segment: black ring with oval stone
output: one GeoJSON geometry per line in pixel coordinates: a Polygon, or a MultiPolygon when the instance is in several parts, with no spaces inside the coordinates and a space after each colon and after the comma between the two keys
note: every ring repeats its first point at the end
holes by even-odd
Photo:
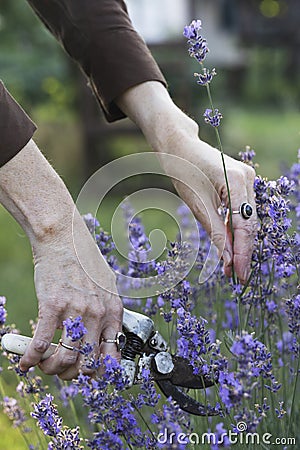
{"type": "Polygon", "coordinates": [[[252,206],[248,203],[244,202],[246,203],[242,203],[242,205],[240,207],[240,212],[244,219],[248,219],[252,216],[253,212],[253,210],[252,206]]]}

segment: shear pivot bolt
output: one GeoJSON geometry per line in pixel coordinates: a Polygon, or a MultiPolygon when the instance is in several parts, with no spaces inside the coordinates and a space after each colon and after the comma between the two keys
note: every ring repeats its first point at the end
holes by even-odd
{"type": "Polygon", "coordinates": [[[171,373],[174,368],[174,364],[172,360],[172,356],[167,352],[161,352],[156,355],[155,355],[154,359],[156,364],[157,371],[162,374],[166,374],[171,373]]]}

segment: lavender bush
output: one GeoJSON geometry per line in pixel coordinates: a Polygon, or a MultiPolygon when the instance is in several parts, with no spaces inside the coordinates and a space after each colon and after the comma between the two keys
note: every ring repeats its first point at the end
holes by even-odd
{"type": "MultiPolygon", "coordinates": [[[[157,390],[148,371],[144,368],[140,385],[128,389],[127,381],[118,362],[109,357],[95,360],[92,356],[92,346],[86,345],[81,349],[90,367],[101,368],[103,375],[93,378],[82,374],[71,383],[63,383],[57,378],[50,388],[46,387],[34,368],[25,374],[18,370],[18,357],[3,354],[1,370],[15,373],[17,385],[15,394],[2,382],[1,388],[3,413],[9,417],[13,426],[20,429],[29,449],[161,449],[234,448],[267,449],[275,445],[283,449],[296,448],[299,417],[299,401],[297,394],[299,367],[300,303],[300,234],[300,150],[297,161],[279,180],[270,181],[257,175],[254,186],[259,224],[252,261],[252,271],[246,286],[240,285],[236,279],[228,280],[224,275],[221,261],[204,284],[198,284],[198,276],[205,263],[214,267],[214,260],[206,262],[210,240],[199,223],[201,245],[195,265],[188,277],[172,288],[155,297],[140,300],[124,299],[124,305],[152,317],[157,327],[168,341],[172,352],[189,359],[196,374],[209,376],[216,381],[215,386],[193,394],[203,404],[216,406],[220,414],[216,417],[195,417],[183,412],[171,399],[164,398],[157,390]]],[[[166,260],[146,262],[129,254],[127,266],[118,262],[111,237],[102,230],[97,220],[87,214],[85,220],[105,258],[114,269],[137,278],[160,273],[175,260],[180,247],[181,261],[176,260],[176,264],[184,265],[194,238],[192,234],[190,243],[179,242],[170,243],[166,260]]],[[[183,31],[189,42],[189,54],[202,65],[208,51],[206,40],[200,35],[201,21],[195,21],[183,31]]],[[[149,241],[140,218],[135,216],[128,225],[129,235],[134,253],[142,255],[149,249],[149,241]]],[[[86,331],[79,317],[65,321],[68,336],[73,340],[80,339],[86,331]]],[[[205,120],[217,129],[222,115],[213,106],[209,89],[210,108],[204,112],[205,120]]],[[[217,72],[204,68],[196,75],[198,84],[208,87],[217,72]]],[[[12,329],[6,323],[5,299],[0,296],[0,313],[1,335],[12,329]]],[[[253,165],[254,151],[248,148],[239,155],[245,164],[253,165]]],[[[184,205],[179,210],[182,228],[189,229],[188,210],[184,205]]],[[[125,218],[132,217],[129,204],[124,210],[125,218]]]]}

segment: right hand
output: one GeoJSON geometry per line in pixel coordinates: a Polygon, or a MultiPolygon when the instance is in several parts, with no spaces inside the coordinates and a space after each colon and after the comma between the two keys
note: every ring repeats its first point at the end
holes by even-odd
{"type": "MultiPolygon", "coordinates": [[[[123,308],[121,300],[116,294],[115,276],[104,260],[86,226],[82,219],[78,217],[76,223],[78,237],[81,241],[80,262],[74,247],[71,235],[58,236],[49,234],[43,241],[37,242],[34,246],[35,278],[36,291],[39,303],[38,321],[32,342],[20,362],[20,369],[24,371],[37,364],[45,374],[56,374],[63,379],[71,379],[77,376],[81,369],[84,373],[91,373],[84,366],[84,357],[76,351],[72,351],[59,345],[55,353],[47,359],[41,362],[42,356],[49,346],[56,330],[63,328],[63,321],[69,317],[75,318],[80,315],[87,331],[82,341],[95,344],[93,353],[96,357],[108,354],[120,360],[120,356],[115,344],[101,343],[101,337],[113,339],[118,331],[122,331],[123,308]]],[[[62,331],[62,341],[68,345],[78,347],[79,343],[71,341],[62,331]]]]}
{"type": "Polygon", "coordinates": [[[249,166],[224,154],[226,171],[228,180],[232,210],[239,210],[240,205],[244,202],[249,202],[253,209],[253,213],[250,219],[245,219],[239,214],[232,215],[232,222],[234,234],[234,243],[232,239],[232,232],[229,219],[226,224],[218,211],[222,201],[229,209],[229,200],[220,151],[198,139],[188,138],[181,143],[182,147],[175,150],[174,156],[179,157],[178,162],[168,156],[160,155],[160,159],[167,173],[171,176],[178,178],[183,182],[172,180],[180,196],[188,205],[196,217],[206,230],[219,251],[219,256],[223,258],[225,275],[231,276],[233,268],[241,283],[246,283],[249,276],[251,259],[254,245],[254,240],[257,230],[257,222],[254,191],[253,187],[254,183],[255,171],[249,166]]]}

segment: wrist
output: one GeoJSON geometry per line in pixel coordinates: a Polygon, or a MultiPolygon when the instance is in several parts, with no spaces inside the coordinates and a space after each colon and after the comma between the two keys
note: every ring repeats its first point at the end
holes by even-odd
{"type": "Polygon", "coordinates": [[[20,152],[0,169],[0,200],[3,205],[13,216],[20,224],[28,236],[33,245],[36,242],[44,242],[71,232],[72,226],[72,219],[75,207],[72,199],[66,187],[63,182],[40,152],[33,141],[31,140],[20,152]]]}

